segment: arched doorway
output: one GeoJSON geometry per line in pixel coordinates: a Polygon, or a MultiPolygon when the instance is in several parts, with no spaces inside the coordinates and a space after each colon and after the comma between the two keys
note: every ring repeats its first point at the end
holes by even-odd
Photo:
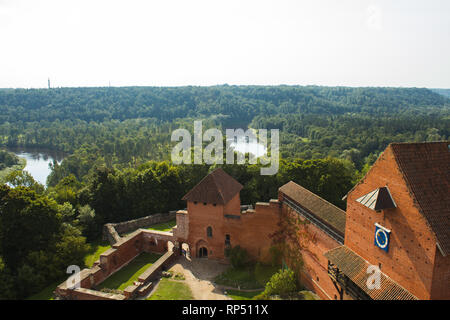
{"type": "Polygon", "coordinates": [[[209,253],[210,253],[208,249],[208,244],[205,240],[201,239],[200,240],[196,242],[195,248],[193,252],[195,252],[195,256],[198,258],[207,258],[209,253]]]}
{"type": "Polygon", "coordinates": [[[198,257],[201,258],[207,258],[208,256],[208,251],[206,247],[200,247],[198,253],[198,257]]]}

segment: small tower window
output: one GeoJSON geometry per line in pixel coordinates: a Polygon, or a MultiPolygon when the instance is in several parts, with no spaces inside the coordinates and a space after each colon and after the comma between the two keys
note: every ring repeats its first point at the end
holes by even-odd
{"type": "Polygon", "coordinates": [[[208,227],[207,228],[207,237],[212,237],[212,227],[210,226],[208,227]]]}

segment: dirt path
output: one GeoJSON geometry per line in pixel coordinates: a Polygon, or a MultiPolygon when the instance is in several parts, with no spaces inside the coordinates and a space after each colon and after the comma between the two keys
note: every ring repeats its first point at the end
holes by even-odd
{"type": "Polygon", "coordinates": [[[220,289],[213,284],[212,280],[218,275],[228,268],[228,266],[211,260],[203,259],[197,259],[189,260],[184,257],[180,257],[170,269],[170,271],[181,273],[184,275],[185,279],[183,282],[187,284],[191,289],[194,299],[199,300],[231,300],[231,298],[223,294],[223,290],[220,289]]]}

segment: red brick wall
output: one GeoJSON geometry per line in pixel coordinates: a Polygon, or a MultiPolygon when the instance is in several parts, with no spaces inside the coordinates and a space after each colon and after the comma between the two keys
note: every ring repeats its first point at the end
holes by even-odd
{"type": "Polygon", "coordinates": [[[112,295],[97,291],[81,288],[83,289],[72,290],[69,295],[70,299],[77,300],[124,300],[125,296],[117,294],[112,295]]]}
{"type": "Polygon", "coordinates": [[[269,203],[257,203],[254,210],[248,210],[247,213],[241,214],[241,219],[235,219],[225,218],[223,231],[224,231],[221,241],[224,249],[225,234],[230,234],[231,246],[235,246],[238,245],[246,249],[250,256],[256,260],[266,262],[270,261],[270,257],[269,250],[272,245],[272,240],[271,235],[277,230],[280,213],[280,207],[278,201],[274,200],[269,203]]]}
{"type": "Polygon", "coordinates": [[[143,242],[142,233],[137,233],[137,231],[134,235],[123,239],[124,240],[113,245],[114,247],[107,251],[100,256],[100,264],[102,269],[106,270],[108,274],[110,274],[116,271],[136,257],[142,250],[143,242]]]}
{"type": "MultiPolygon", "coordinates": [[[[208,204],[188,202],[187,205],[187,209],[189,217],[189,230],[188,243],[193,257],[197,257],[200,247],[206,247],[208,251],[208,258],[219,259],[223,258],[223,249],[221,253],[221,234],[223,234],[223,229],[222,231],[224,206],[218,204],[215,206],[212,204],[208,204]],[[207,237],[207,227],[212,226],[212,237],[207,237]]],[[[236,197],[231,201],[236,201],[236,197]]]]}
{"type": "Polygon", "coordinates": [[[443,257],[440,251],[436,252],[433,276],[431,295],[431,300],[450,300],[450,256],[443,257]]]}
{"type": "Polygon", "coordinates": [[[241,214],[240,209],[240,198],[238,193],[234,198],[229,201],[225,206],[199,203],[188,202],[187,206],[189,219],[189,238],[188,242],[190,246],[192,255],[196,257],[201,246],[208,249],[208,257],[214,259],[225,260],[225,235],[229,233],[232,247],[239,245],[248,251],[250,256],[259,260],[267,260],[271,241],[270,235],[276,231],[279,214],[279,206],[277,202],[271,203],[259,203],[254,210],[246,214],[241,214]],[[206,230],[208,226],[212,227],[213,236],[208,238],[206,230]],[[228,218],[224,215],[232,215],[239,216],[239,219],[228,218]]]}
{"type": "Polygon", "coordinates": [[[391,149],[387,148],[377,161],[361,183],[347,196],[347,213],[345,237],[345,244],[373,265],[381,264],[381,270],[391,278],[420,299],[429,299],[430,295],[436,249],[436,243],[433,234],[427,226],[426,222],[416,206],[396,163],[391,149]],[[356,202],[356,199],[378,188],[387,185],[398,208],[376,212],[356,202]],[[374,245],[375,222],[391,230],[389,250],[387,253],[374,245]]]}
{"type": "Polygon", "coordinates": [[[167,244],[169,240],[173,240],[171,235],[165,234],[160,234],[156,231],[139,230],[135,232],[113,245],[113,247],[100,255],[100,263],[96,262],[91,269],[85,269],[81,272],[80,277],[80,290],[74,290],[66,288],[64,281],[56,290],[58,295],[71,299],[95,300],[108,299],[115,299],[107,295],[97,291],[83,289],[90,289],[98,285],[114,273],[126,265],[141,253],[145,251],[148,252],[157,252],[162,253],[167,251],[167,244]],[[157,244],[154,246],[149,245],[150,238],[159,237],[157,244]]]}
{"type": "MultiPolygon", "coordinates": [[[[321,298],[326,300],[335,299],[339,299],[339,294],[328,275],[328,261],[323,254],[328,251],[341,245],[339,243],[330,237],[323,231],[310,222],[305,224],[299,225],[299,238],[298,236],[299,249],[302,255],[303,265],[302,271],[300,277],[301,284],[313,291],[321,298]],[[306,231],[309,237],[300,236],[306,231]]],[[[296,212],[286,205],[283,205],[281,214],[296,217],[300,217],[301,222],[306,220],[303,217],[299,216],[296,212]]],[[[279,198],[283,198],[281,194],[279,198]]]]}
{"type": "Polygon", "coordinates": [[[172,245],[175,245],[175,241],[173,236],[164,232],[157,231],[151,230],[143,230],[142,233],[143,245],[142,250],[146,252],[164,253],[168,251],[169,245],[169,241],[172,242],[172,245]]]}

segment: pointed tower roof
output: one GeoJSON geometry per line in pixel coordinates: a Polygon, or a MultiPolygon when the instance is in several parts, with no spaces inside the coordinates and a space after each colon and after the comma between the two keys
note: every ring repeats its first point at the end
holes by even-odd
{"type": "Polygon", "coordinates": [[[233,198],[243,187],[240,183],[229,175],[222,169],[218,168],[204,178],[181,199],[184,200],[194,202],[194,201],[198,202],[218,204],[225,204],[233,198]]]}
{"type": "Polygon", "coordinates": [[[397,207],[389,191],[388,187],[382,187],[376,189],[365,195],[355,200],[358,202],[371,209],[376,211],[381,210],[388,209],[397,207]]]}

